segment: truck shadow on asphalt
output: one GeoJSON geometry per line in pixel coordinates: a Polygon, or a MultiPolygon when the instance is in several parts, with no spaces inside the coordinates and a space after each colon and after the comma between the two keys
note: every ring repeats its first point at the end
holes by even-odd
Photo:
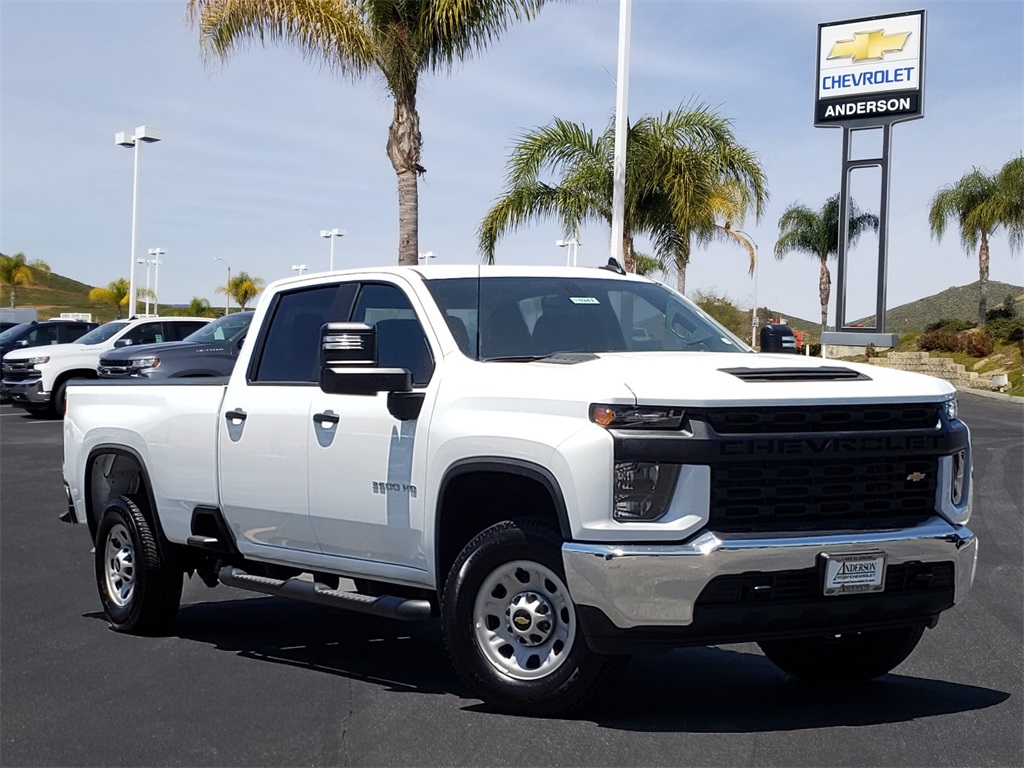
{"type": "MultiPolygon", "coordinates": [[[[795,682],[775,667],[752,646],[682,648],[665,655],[636,655],[623,675],[592,705],[568,718],[612,729],[644,732],[751,733],[895,723],[989,708],[1007,700],[1011,694],[991,689],[894,673],[858,687],[824,688],[795,682]]],[[[491,708],[469,697],[449,664],[439,622],[403,623],[272,597],[243,598],[183,605],[171,634],[247,658],[313,670],[373,684],[392,692],[463,697],[465,711],[492,712],[491,708]]]]}

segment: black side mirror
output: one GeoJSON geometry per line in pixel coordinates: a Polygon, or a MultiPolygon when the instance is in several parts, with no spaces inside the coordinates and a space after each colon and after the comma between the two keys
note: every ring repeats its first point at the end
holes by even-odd
{"type": "Polygon", "coordinates": [[[325,392],[333,394],[348,394],[373,395],[379,392],[407,392],[412,389],[411,372],[406,369],[377,367],[376,329],[361,323],[328,323],[321,327],[320,342],[320,387],[325,392]]]}
{"type": "Polygon", "coordinates": [[[131,339],[120,339],[114,342],[114,348],[121,348],[132,345],[133,343],[131,339]]]}

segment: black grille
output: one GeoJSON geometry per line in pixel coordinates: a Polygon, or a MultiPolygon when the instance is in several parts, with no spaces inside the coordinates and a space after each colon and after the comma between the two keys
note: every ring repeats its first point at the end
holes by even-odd
{"type": "MultiPolygon", "coordinates": [[[[702,591],[696,602],[697,606],[727,605],[760,602],[790,602],[815,599],[823,596],[823,577],[817,568],[769,572],[752,572],[714,577],[702,591]]],[[[890,594],[949,588],[953,586],[955,572],[953,562],[928,563],[912,562],[888,565],[886,569],[884,592],[890,594]]],[[[843,596],[829,599],[848,600],[857,596],[843,596]]]]}
{"type": "Polygon", "coordinates": [[[848,459],[800,460],[790,464],[771,462],[715,465],[711,466],[711,505],[708,529],[725,533],[777,533],[807,531],[873,530],[913,526],[922,523],[934,514],[937,470],[937,459],[871,458],[861,457],[848,459]]]}
{"type": "Polygon", "coordinates": [[[759,434],[888,430],[933,429],[938,425],[940,405],[935,403],[920,404],[845,406],[830,406],[771,408],[757,407],[707,410],[687,409],[687,416],[691,419],[705,420],[718,434],[759,434]]]}
{"type": "Polygon", "coordinates": [[[40,378],[40,372],[32,366],[23,363],[21,364],[13,363],[15,364],[3,364],[3,378],[8,381],[17,382],[40,378]]]}

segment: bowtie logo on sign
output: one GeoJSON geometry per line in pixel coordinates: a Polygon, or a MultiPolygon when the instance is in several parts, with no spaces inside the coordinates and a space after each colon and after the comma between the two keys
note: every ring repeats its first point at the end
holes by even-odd
{"type": "Polygon", "coordinates": [[[902,51],[911,33],[903,33],[887,35],[883,30],[875,30],[867,32],[855,32],[852,39],[839,41],[834,44],[827,58],[830,60],[846,58],[851,58],[853,62],[884,59],[886,53],[890,53],[902,51]]]}

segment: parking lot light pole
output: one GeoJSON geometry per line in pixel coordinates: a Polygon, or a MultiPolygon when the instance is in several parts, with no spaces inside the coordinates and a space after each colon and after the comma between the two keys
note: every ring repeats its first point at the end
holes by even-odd
{"type": "Polygon", "coordinates": [[[227,283],[225,287],[226,289],[225,315],[229,314],[230,298],[231,268],[223,258],[219,257],[214,257],[214,260],[221,261],[227,268],[227,283]]]}
{"type": "Polygon", "coordinates": [[[302,272],[308,270],[307,265],[303,264],[293,265],[292,264],[291,269],[298,272],[298,274],[301,278],[302,272]]]}
{"type": "Polygon", "coordinates": [[[577,255],[579,243],[576,237],[573,238],[556,240],[555,244],[560,247],[565,247],[567,250],[567,266],[577,266],[577,255]]]}
{"type": "Polygon", "coordinates": [[[747,238],[754,247],[755,256],[754,261],[753,284],[752,334],[751,337],[751,346],[756,348],[757,344],[757,333],[759,324],[759,320],[757,314],[757,292],[759,261],[759,250],[757,242],[747,233],[736,229],[736,234],[742,235],[747,238]]]}
{"type": "Polygon", "coordinates": [[[428,251],[423,253],[419,253],[418,256],[419,261],[425,263],[429,263],[430,258],[435,260],[436,256],[433,251],[428,251]]]}
{"type": "Polygon", "coordinates": [[[154,143],[162,139],[162,132],[158,129],[143,125],[136,128],[133,135],[123,131],[115,133],[115,143],[121,146],[134,148],[134,162],[132,208],[132,234],[129,282],[129,317],[135,314],[137,309],[137,295],[135,279],[135,270],[137,246],[137,209],[139,180],[140,148],[141,143],[154,143]]]}
{"type": "MultiPolygon", "coordinates": [[[[158,294],[158,285],[160,257],[166,254],[166,250],[158,247],[148,249],[148,254],[153,256],[154,269],[153,299],[155,314],[159,315],[158,294]]],[[[148,288],[148,278],[147,280],[147,290],[148,288]]]]}
{"type": "Polygon", "coordinates": [[[334,242],[335,238],[346,236],[347,231],[343,229],[335,228],[330,230],[325,229],[320,231],[320,236],[330,240],[330,259],[329,268],[332,272],[334,268],[334,242]]]}
{"type": "Polygon", "coordinates": [[[146,264],[146,287],[145,310],[145,314],[149,315],[149,268],[151,263],[149,260],[137,259],[137,264],[146,264]]]}

